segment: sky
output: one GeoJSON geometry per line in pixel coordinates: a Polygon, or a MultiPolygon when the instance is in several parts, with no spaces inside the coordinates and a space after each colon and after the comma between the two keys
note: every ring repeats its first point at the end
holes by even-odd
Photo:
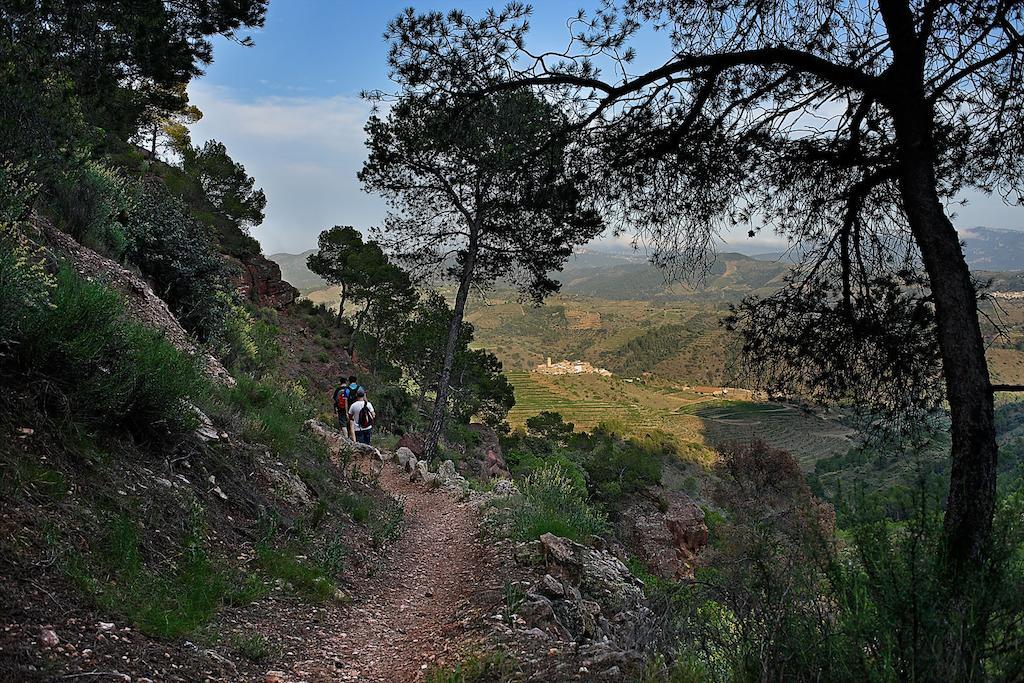
{"type": "MultiPolygon", "coordinates": [[[[267,194],[268,202],[264,223],[252,231],[267,254],[282,252],[296,253],[315,247],[319,232],[334,225],[352,225],[364,231],[381,223],[386,210],[380,199],[362,192],[356,175],[365,157],[363,128],[371,107],[358,96],[362,90],[390,89],[386,64],[387,45],[382,35],[388,21],[409,5],[409,1],[379,0],[270,0],[265,28],[250,33],[256,45],[249,48],[224,40],[216,40],[214,61],[204,76],[190,84],[190,99],[205,115],[191,130],[195,144],[213,138],[225,143],[232,157],[243,164],[267,194]]],[[[592,7],[598,3],[578,0],[545,0],[536,3],[527,43],[533,48],[565,45],[567,20],[580,7],[592,7]]],[[[971,195],[966,207],[957,207],[955,222],[958,227],[986,226],[1024,229],[1024,208],[1006,206],[996,199],[971,195]]],[[[755,252],[775,250],[781,243],[762,237],[751,241],[742,231],[725,235],[720,250],[755,252]]],[[[475,16],[505,0],[483,2],[479,0],[433,1],[413,6],[419,11],[460,8],[475,16]]],[[[639,65],[657,58],[662,41],[642,34],[637,41],[639,65]]]]}

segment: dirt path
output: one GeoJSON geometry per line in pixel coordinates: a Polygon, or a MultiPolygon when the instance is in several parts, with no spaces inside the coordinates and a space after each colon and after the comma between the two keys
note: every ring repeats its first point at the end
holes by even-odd
{"type": "Polygon", "coordinates": [[[500,599],[501,585],[496,585],[494,559],[478,539],[477,513],[471,504],[457,501],[451,493],[442,489],[428,490],[421,484],[409,484],[407,476],[390,463],[381,474],[381,487],[405,502],[405,520],[402,536],[389,553],[387,564],[356,589],[354,605],[344,609],[337,619],[331,619],[306,655],[305,669],[312,681],[356,681],[397,683],[422,680],[427,670],[436,663],[456,661],[461,653],[473,649],[481,619],[500,599]]]}

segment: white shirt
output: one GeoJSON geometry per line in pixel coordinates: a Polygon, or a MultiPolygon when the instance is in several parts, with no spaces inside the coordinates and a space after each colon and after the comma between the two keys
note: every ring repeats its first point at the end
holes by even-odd
{"type": "MultiPolygon", "coordinates": [[[[364,428],[359,425],[359,415],[364,405],[364,404],[368,407],[371,418],[375,418],[375,412],[372,403],[365,399],[359,399],[349,407],[349,416],[353,424],[354,431],[362,431],[364,428]]],[[[369,429],[372,427],[368,427],[364,429],[369,429]]]]}

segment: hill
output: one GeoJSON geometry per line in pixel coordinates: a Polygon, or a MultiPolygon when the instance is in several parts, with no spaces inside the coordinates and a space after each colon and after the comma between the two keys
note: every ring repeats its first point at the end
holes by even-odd
{"type": "Polygon", "coordinates": [[[1020,270],[1024,265],[1024,231],[1020,230],[1001,229],[980,226],[959,231],[965,245],[965,256],[969,266],[973,269],[996,271],[1005,271],[1020,270]]]}
{"type": "Polygon", "coordinates": [[[308,269],[306,263],[307,257],[317,251],[314,249],[310,249],[298,254],[280,253],[270,255],[268,258],[279,265],[281,269],[282,278],[290,283],[304,294],[327,287],[327,283],[320,277],[308,269]]]}

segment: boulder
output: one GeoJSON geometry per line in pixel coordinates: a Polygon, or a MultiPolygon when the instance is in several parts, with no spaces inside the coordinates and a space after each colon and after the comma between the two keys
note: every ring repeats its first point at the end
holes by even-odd
{"type": "Polygon", "coordinates": [[[421,460],[416,462],[416,464],[411,474],[410,479],[411,482],[426,482],[431,473],[429,471],[427,461],[421,460]]]}
{"type": "Polygon", "coordinates": [[[438,467],[437,478],[440,484],[444,486],[459,488],[465,488],[469,485],[466,480],[457,470],[452,460],[446,460],[438,467]]]}
{"type": "Polygon", "coordinates": [[[551,601],[541,596],[531,596],[533,599],[525,601],[518,607],[517,612],[528,624],[542,627],[551,623],[555,620],[555,615],[551,601]]]}
{"type": "Polygon", "coordinates": [[[395,461],[400,467],[404,469],[411,458],[415,458],[415,456],[409,448],[402,446],[397,448],[395,455],[395,461]]]}
{"type": "Polygon", "coordinates": [[[418,458],[423,456],[425,449],[425,436],[420,434],[412,433],[406,433],[401,436],[397,444],[397,448],[405,448],[418,458]]]}
{"type": "Polygon", "coordinates": [[[562,583],[549,574],[545,574],[541,582],[539,589],[542,593],[550,597],[557,598],[565,597],[565,590],[562,583]]]}
{"type": "Polygon", "coordinates": [[[419,462],[415,456],[410,456],[406,462],[404,468],[406,472],[411,473],[415,470],[419,462]]]}
{"type": "Polygon", "coordinates": [[[309,419],[304,424],[307,429],[324,440],[328,447],[333,458],[337,458],[343,453],[347,453],[356,459],[365,458],[371,462],[371,467],[379,472],[385,462],[384,456],[380,450],[370,445],[354,442],[341,432],[316,419],[309,419]]]}

